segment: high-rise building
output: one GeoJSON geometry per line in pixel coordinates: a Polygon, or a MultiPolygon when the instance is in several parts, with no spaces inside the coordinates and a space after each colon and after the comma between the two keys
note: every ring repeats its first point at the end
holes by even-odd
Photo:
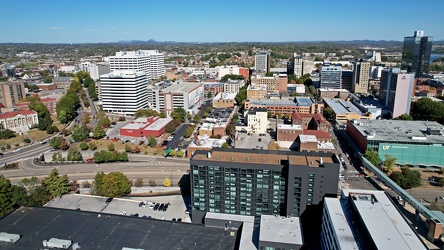
{"type": "Polygon", "coordinates": [[[106,74],[100,76],[100,93],[104,111],[129,115],[134,115],[135,112],[140,109],[148,108],[148,93],[146,73],[141,71],[137,72],[129,70],[127,71],[116,71],[106,74]]]}
{"type": "Polygon", "coordinates": [[[294,60],[291,60],[287,62],[287,75],[295,74],[294,73],[294,60]]]}
{"type": "Polygon", "coordinates": [[[214,148],[210,151],[196,151],[190,159],[190,168],[192,196],[193,222],[201,223],[206,212],[222,213],[244,215],[256,215],[263,214],[267,215],[300,216],[308,206],[320,204],[325,196],[331,196],[336,197],[337,191],[339,168],[338,157],[334,153],[314,152],[265,151],[245,149],[214,148]]]}
{"type": "Polygon", "coordinates": [[[161,76],[165,75],[164,58],[164,53],[161,53],[157,50],[139,50],[137,51],[124,51],[116,52],[116,56],[110,56],[109,58],[110,68],[111,72],[116,71],[125,70],[129,70],[140,71],[145,72],[148,79],[157,79],[161,76]]]}
{"type": "Polygon", "coordinates": [[[268,52],[257,52],[255,55],[255,68],[256,72],[265,72],[265,73],[269,72],[270,68],[270,53],[268,52]]]}
{"type": "Polygon", "coordinates": [[[17,104],[23,99],[26,97],[25,89],[24,87],[24,83],[22,82],[18,82],[8,81],[10,82],[6,82],[0,83],[0,103],[4,105],[6,107],[10,108],[17,104]]]}
{"type": "Polygon", "coordinates": [[[380,83],[379,100],[382,103],[387,107],[393,118],[398,117],[403,114],[409,114],[410,111],[412,92],[414,88],[415,77],[415,73],[401,73],[401,70],[398,68],[391,68],[382,70],[380,83]]]}
{"type": "Polygon", "coordinates": [[[404,37],[404,40],[402,56],[402,69],[407,69],[407,71],[415,74],[415,77],[419,77],[423,75],[428,73],[429,69],[429,65],[432,45],[433,41],[433,36],[424,36],[424,31],[415,31],[413,37],[404,37]]]}
{"type": "Polygon", "coordinates": [[[294,57],[294,73],[296,76],[297,77],[301,77],[302,75],[303,64],[303,60],[302,56],[298,55],[295,52],[294,57]]]}
{"type": "Polygon", "coordinates": [[[354,93],[361,93],[366,94],[368,91],[369,78],[370,64],[369,62],[353,62],[353,72],[352,89],[354,93]]]}
{"type": "Polygon", "coordinates": [[[314,65],[314,61],[303,60],[302,69],[302,75],[311,74],[315,66],[314,65]]]}
{"type": "Polygon", "coordinates": [[[336,66],[328,64],[324,64],[321,69],[321,72],[320,87],[323,88],[341,89],[342,66],[336,66]]]}

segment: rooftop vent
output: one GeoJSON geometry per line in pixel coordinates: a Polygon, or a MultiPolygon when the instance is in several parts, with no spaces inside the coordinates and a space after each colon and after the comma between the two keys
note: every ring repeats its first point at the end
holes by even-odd
{"type": "Polygon", "coordinates": [[[11,234],[4,232],[0,232],[0,242],[8,242],[13,243],[17,242],[20,238],[20,235],[16,234],[11,234]]]}
{"type": "Polygon", "coordinates": [[[208,152],[207,154],[207,158],[210,159],[211,157],[211,152],[208,152]]]}

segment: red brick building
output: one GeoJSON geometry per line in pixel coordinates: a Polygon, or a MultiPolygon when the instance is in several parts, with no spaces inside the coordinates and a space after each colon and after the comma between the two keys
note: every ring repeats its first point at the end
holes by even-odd
{"type": "Polygon", "coordinates": [[[329,126],[328,122],[327,121],[323,116],[323,115],[319,113],[315,114],[310,114],[296,113],[291,115],[292,123],[294,125],[300,125],[304,128],[302,129],[314,130],[318,130],[328,132],[329,126]]]}
{"type": "Polygon", "coordinates": [[[142,117],[144,118],[139,118],[128,124],[120,129],[120,136],[141,137],[145,137],[147,138],[151,136],[160,137],[165,131],[166,125],[173,119],[171,118],[149,117],[142,117]]]}
{"type": "MultiPolygon", "coordinates": [[[[56,98],[52,98],[46,97],[48,98],[41,99],[37,102],[40,102],[44,104],[47,108],[50,114],[55,114],[56,112],[55,108],[57,103],[57,99],[56,98]]],[[[30,110],[29,107],[30,102],[22,102],[15,105],[15,106],[17,110],[30,110]]]]}

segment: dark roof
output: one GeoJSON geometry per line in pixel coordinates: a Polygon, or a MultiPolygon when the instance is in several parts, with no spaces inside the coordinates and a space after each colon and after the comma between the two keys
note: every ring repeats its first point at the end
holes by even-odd
{"type": "Polygon", "coordinates": [[[116,249],[120,250],[124,247],[147,249],[235,249],[237,231],[227,230],[195,224],[125,216],[98,213],[74,210],[69,210],[44,207],[23,207],[8,215],[0,220],[0,231],[12,234],[21,234],[21,239],[15,243],[0,242],[0,249],[6,250],[11,249],[37,249],[43,247],[43,240],[54,238],[69,240],[79,243],[81,249],[116,249]],[[230,236],[230,232],[234,232],[234,236],[230,236]]]}
{"type": "Polygon", "coordinates": [[[267,109],[265,108],[259,108],[253,107],[255,108],[250,108],[248,111],[249,114],[256,114],[258,112],[267,112],[267,109]]]}

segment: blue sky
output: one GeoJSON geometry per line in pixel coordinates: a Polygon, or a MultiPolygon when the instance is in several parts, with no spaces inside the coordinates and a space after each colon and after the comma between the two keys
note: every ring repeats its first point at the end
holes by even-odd
{"type": "Polygon", "coordinates": [[[147,40],[187,42],[242,42],[327,41],[364,39],[377,40],[395,40],[402,41],[404,36],[411,36],[415,30],[424,30],[426,35],[434,36],[434,40],[444,40],[444,24],[438,12],[444,10],[444,0],[375,0],[371,1],[355,0],[319,0],[315,1],[297,0],[266,1],[262,0],[251,1],[247,0],[197,0],[193,1],[165,0],[78,0],[74,1],[68,0],[51,1],[41,0],[16,0],[14,1],[2,1],[0,19],[0,42],[64,43],[114,42],[122,40],[147,40]]]}

